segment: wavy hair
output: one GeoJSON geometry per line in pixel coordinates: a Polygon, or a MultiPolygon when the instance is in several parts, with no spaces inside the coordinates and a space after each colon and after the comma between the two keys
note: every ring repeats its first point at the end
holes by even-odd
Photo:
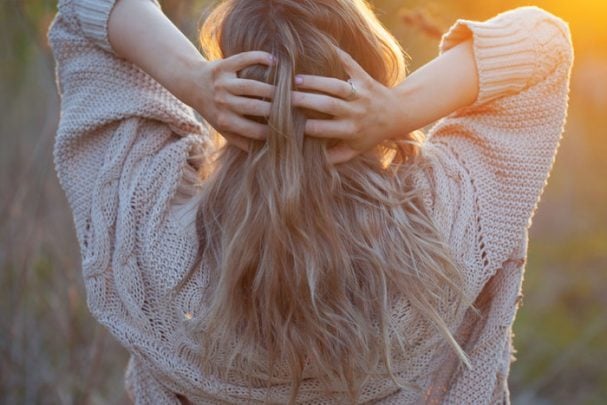
{"type": "Polygon", "coordinates": [[[391,360],[395,350],[405,350],[400,337],[402,332],[391,322],[390,313],[394,301],[405,298],[419,317],[436,328],[464,361],[465,355],[450,332],[443,313],[462,303],[461,275],[422,204],[413,176],[422,163],[417,156],[423,139],[417,133],[403,134],[344,164],[332,165],[327,162],[327,149],[336,141],[303,136],[306,119],[319,114],[291,107],[291,93],[295,88],[295,74],[312,74],[348,79],[334,46],[344,49],[377,81],[393,87],[405,79],[405,63],[402,50],[363,0],[226,0],[213,9],[201,29],[200,40],[208,59],[217,59],[256,49],[273,53],[279,62],[273,67],[254,65],[239,72],[239,76],[276,85],[268,122],[271,131],[266,141],[253,144],[248,153],[228,144],[221,146],[209,176],[205,179],[198,215],[201,255],[210,272],[209,289],[200,315],[191,321],[204,344],[203,362],[212,373],[251,384],[291,384],[291,403],[295,402],[303,379],[317,377],[328,391],[344,393],[354,404],[367,377],[381,368],[393,376],[391,360]]]}

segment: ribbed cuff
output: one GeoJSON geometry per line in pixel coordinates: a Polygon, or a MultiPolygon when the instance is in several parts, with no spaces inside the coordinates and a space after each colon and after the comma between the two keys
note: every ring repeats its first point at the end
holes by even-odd
{"type": "Polygon", "coordinates": [[[79,19],[84,35],[106,51],[113,52],[108,37],[107,25],[110,13],[114,5],[117,0],[80,0],[75,3],[75,9],[79,19]]]}
{"type": "MultiPolygon", "coordinates": [[[[108,22],[111,11],[118,0],[80,0],[75,2],[75,9],[79,19],[84,35],[106,51],[113,52],[108,36],[108,22]]],[[[159,7],[160,6],[157,0],[150,0],[159,7]]]]}
{"type": "Polygon", "coordinates": [[[439,49],[443,52],[472,37],[477,68],[479,75],[479,95],[475,104],[482,104],[503,96],[516,93],[524,89],[530,82],[537,65],[535,43],[529,32],[528,18],[536,13],[534,8],[520,8],[497,16],[485,22],[479,22],[464,20],[458,20],[443,37],[439,49]]]}

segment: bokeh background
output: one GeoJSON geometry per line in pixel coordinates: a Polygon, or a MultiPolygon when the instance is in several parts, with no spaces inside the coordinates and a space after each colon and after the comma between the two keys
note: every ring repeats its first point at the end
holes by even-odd
{"type": "MultiPolygon", "coordinates": [[[[80,271],[79,254],[68,207],[53,170],[52,147],[59,116],[59,102],[55,88],[53,63],[46,40],[46,32],[57,8],[54,0],[0,0],[0,402],[8,404],[125,404],[122,380],[127,356],[102,327],[98,326],[87,310],[80,271]]],[[[607,0],[537,0],[533,2],[570,22],[576,55],[567,128],[551,178],[533,222],[522,306],[515,323],[515,346],[518,350],[511,372],[510,381],[513,404],[607,404],[607,0]]],[[[440,36],[457,18],[484,20],[503,10],[526,4],[516,0],[372,0],[379,16],[400,41],[409,55],[411,72],[435,56],[440,36]]],[[[164,10],[194,41],[202,12],[209,2],[202,0],[164,0],[164,10]]]]}

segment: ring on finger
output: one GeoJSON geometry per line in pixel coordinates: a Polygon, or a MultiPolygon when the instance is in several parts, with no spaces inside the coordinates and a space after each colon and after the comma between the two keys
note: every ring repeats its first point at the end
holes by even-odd
{"type": "Polygon", "coordinates": [[[350,92],[347,98],[347,100],[353,100],[357,98],[358,94],[358,90],[354,84],[351,79],[350,79],[346,81],[350,84],[351,90],[350,88],[350,92]]]}

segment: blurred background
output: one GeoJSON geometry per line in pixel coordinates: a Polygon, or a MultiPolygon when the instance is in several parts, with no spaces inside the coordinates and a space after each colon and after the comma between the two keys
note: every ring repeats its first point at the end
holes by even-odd
{"type": "MultiPolygon", "coordinates": [[[[46,40],[46,32],[56,10],[55,0],[0,0],[0,402],[8,404],[125,404],[122,379],[128,355],[88,313],[80,271],[79,253],[67,204],[53,170],[52,147],[59,116],[59,102],[55,87],[53,62],[46,40]]],[[[556,164],[533,222],[524,289],[524,300],[514,325],[517,359],[512,366],[510,382],[513,404],[607,404],[607,1],[603,0],[537,0],[533,2],[570,22],[576,52],[568,122],[556,164]]],[[[410,57],[410,72],[435,57],[440,36],[457,18],[483,20],[503,11],[526,3],[516,0],[372,0],[383,23],[395,34],[410,57]]],[[[164,10],[194,41],[201,14],[209,2],[202,0],[161,0],[164,10]]]]}

